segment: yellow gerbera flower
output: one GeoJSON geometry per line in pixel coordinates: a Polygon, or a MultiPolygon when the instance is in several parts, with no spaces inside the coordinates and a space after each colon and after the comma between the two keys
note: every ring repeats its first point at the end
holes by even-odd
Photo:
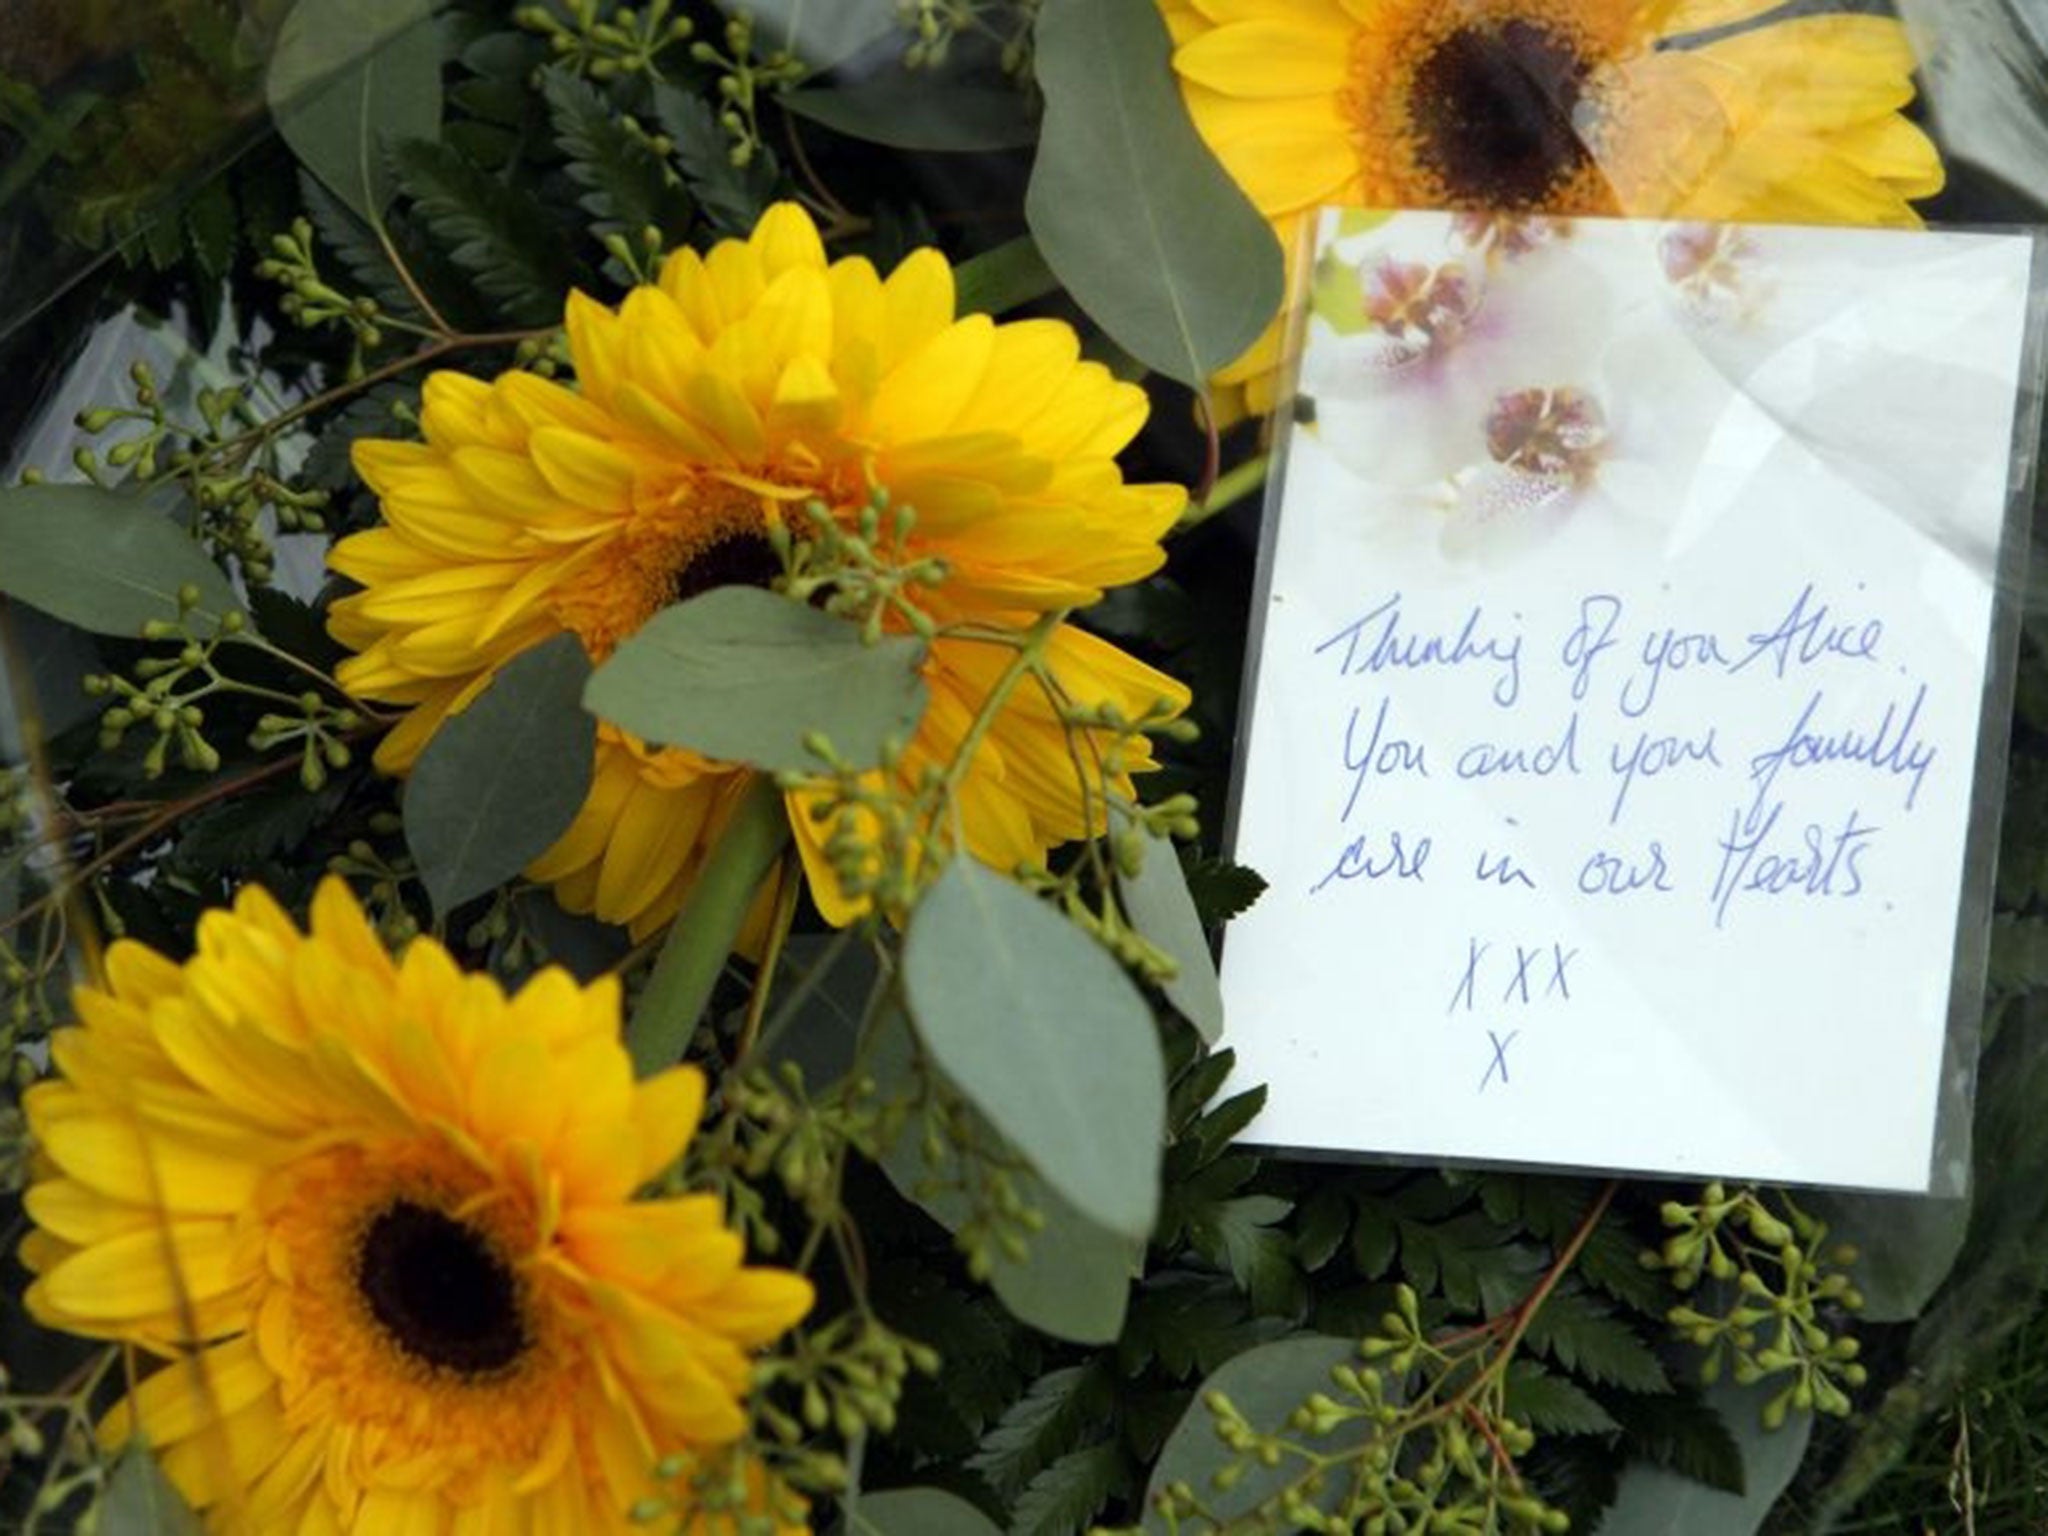
{"type": "MultiPolygon", "coordinates": [[[[1302,217],[1317,205],[1472,209],[1810,223],[1918,225],[1910,200],[1938,192],[1944,177],[1934,145],[1898,113],[1912,98],[1913,51],[1898,21],[1868,14],[1805,14],[1750,27],[1782,0],[1158,0],[1176,44],[1173,64],[1197,129],[1279,235],[1291,262],[1302,217]]],[[[1278,322],[1216,382],[1247,386],[1250,409],[1270,409],[1279,345],[1278,322]]]]}
{"type": "MultiPolygon", "coordinates": [[[[765,534],[793,505],[815,500],[851,517],[879,486],[917,515],[906,559],[942,557],[951,575],[921,599],[935,619],[1018,628],[1153,571],[1185,493],[1171,485],[1126,485],[1114,459],[1146,419],[1146,395],[1079,356],[1076,336],[1063,322],[956,317],[952,271],[936,250],[918,250],[884,280],[864,258],[830,262],[808,216],[789,203],[770,209],[750,238],[669,257],[657,284],[636,288],[616,311],[573,293],[566,321],[578,391],[516,371],[489,382],[435,373],[425,387],[422,443],[359,442],[354,462],[382,502],[386,524],[340,542],[330,563],[367,589],[334,605],[333,633],[357,651],[339,674],[355,694],[415,707],[379,748],[379,766],[403,773],[447,714],[464,706],[512,655],[567,629],[599,660],[663,606],[726,583],[767,584],[779,570],[765,534]]],[[[575,824],[530,869],[568,905],[646,933],[672,914],[746,782],[744,771],[679,750],[655,750],[608,725],[600,733],[594,784],[575,824]]],[[[1020,688],[997,717],[960,785],[966,842],[975,856],[1006,870],[1088,830],[1073,757],[1057,718],[1020,688]]],[[[925,667],[931,702],[904,769],[952,760],[1004,655],[987,645],[941,638],[925,667]]],[[[1185,706],[1181,686],[1076,629],[1058,630],[1048,660],[1074,703],[1114,702],[1134,716],[1161,700],[1185,706]]],[[[829,830],[790,807],[817,901],[835,922],[853,914],[821,852],[829,830]]]]}
{"type": "Polygon", "coordinates": [[[803,1316],[813,1292],[799,1275],[742,1266],[742,1245],[710,1195],[635,1200],[635,1191],[676,1159],[698,1122],[706,1085],[690,1066],[635,1083],[620,1037],[619,985],[544,970],[509,999],[492,977],[462,974],[439,943],[420,937],[394,963],[339,880],[318,889],[307,934],[257,887],[201,920],[197,955],[181,966],[132,941],[108,950],[105,983],[76,994],[81,1025],[53,1038],[56,1075],[24,1096],[43,1169],[27,1194],[29,1309],[45,1325],[170,1356],[108,1419],[110,1439],[139,1430],[213,1530],[375,1536],[628,1531],[631,1505],[657,1492],[656,1463],[730,1443],[744,1431],[750,1352],[803,1316]]]}

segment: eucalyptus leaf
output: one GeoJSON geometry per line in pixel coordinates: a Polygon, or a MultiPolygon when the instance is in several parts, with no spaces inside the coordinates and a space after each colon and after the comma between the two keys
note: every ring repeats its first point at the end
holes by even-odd
{"type": "Polygon", "coordinates": [[[29,485],[0,489],[0,592],[84,630],[134,639],[150,621],[176,621],[180,615],[177,594],[185,585],[197,588],[201,599],[194,612],[209,622],[240,607],[231,585],[191,538],[158,507],[134,495],[90,485],[29,485]]]}
{"type": "Polygon", "coordinates": [[[712,758],[775,770],[801,770],[818,766],[803,742],[814,731],[826,737],[841,760],[858,768],[879,763],[887,740],[908,738],[922,714],[926,693],[918,671],[924,646],[912,637],[885,637],[869,645],[854,625],[778,595],[750,587],[720,587],[664,610],[641,627],[592,676],[584,698],[589,710],[651,742],[688,748],[712,758]]]}
{"type": "Polygon", "coordinates": [[[1060,284],[1029,235],[1021,236],[966,260],[955,269],[956,307],[958,314],[983,313],[998,315],[1056,291],[1060,284]]]}
{"type": "Polygon", "coordinates": [[[785,108],[848,137],[911,151],[984,152],[1017,148],[1033,143],[1038,126],[1020,91],[1004,86],[922,81],[899,68],[858,84],[832,89],[811,89],[789,92],[779,99],[785,108]]]}
{"type": "Polygon", "coordinates": [[[1175,964],[1175,976],[1160,985],[1166,997],[1210,1045],[1217,1043],[1224,1031],[1224,1008],[1215,963],[1180,860],[1171,842],[1159,841],[1149,846],[1136,876],[1119,876],[1119,890],[1126,912],[1142,936],[1160,948],[1175,964]]]}
{"type": "Polygon", "coordinates": [[[1036,26],[1036,69],[1046,102],[1044,123],[1026,200],[1026,219],[1044,257],[1082,308],[1129,353],[1160,373],[1196,388],[1256,340],[1279,307],[1284,285],[1282,256],[1274,235],[1197,134],[1173,81],[1170,39],[1153,0],[1046,0],[1036,26]]]}
{"type": "MultiPolygon", "coordinates": [[[[1199,1490],[1214,1519],[1223,1526],[1246,1516],[1306,1470],[1297,1462],[1267,1468],[1254,1461],[1228,1489],[1218,1490],[1209,1479],[1237,1458],[1216,1434],[1214,1417],[1204,1403],[1212,1392],[1222,1392],[1256,1432],[1284,1432],[1289,1414],[1313,1393],[1333,1393],[1331,1371],[1340,1364],[1357,1363],[1357,1344],[1351,1339],[1309,1335],[1259,1345],[1228,1360],[1204,1381],[1158,1456],[1146,1493],[1144,1531],[1165,1533],[1169,1528],[1157,1511],[1157,1498],[1171,1483],[1184,1482],[1199,1490]]],[[[1314,1443],[1318,1454],[1335,1458],[1363,1444],[1372,1431],[1370,1418],[1348,1421],[1314,1443]]],[[[1335,1500],[1342,1478],[1332,1478],[1327,1500],[1335,1500]]]]}
{"type": "Polygon", "coordinates": [[[1896,1323],[1917,1318],[1954,1266],[1968,1227],[1971,1209],[1970,1199],[1820,1191],[1800,1197],[1805,1209],[1829,1224],[1831,1240],[1853,1244],[1860,1253],[1851,1275],[1866,1301],[1859,1320],[1870,1323],[1896,1323]]]}
{"type": "Polygon", "coordinates": [[[1119,965],[1078,927],[1005,878],[962,856],[924,895],[912,917],[904,949],[904,987],[915,1027],[942,1071],[1079,1214],[1109,1230],[1139,1240],[1150,1234],[1157,1212],[1165,1101],[1165,1072],[1152,1013],[1119,965]]]}
{"type": "Polygon", "coordinates": [[[134,1442],[121,1455],[111,1472],[97,1512],[96,1536],[202,1536],[200,1520],[161,1469],[145,1444],[134,1442]]]}
{"type": "Polygon", "coordinates": [[[1761,1407],[1781,1389],[1782,1382],[1769,1381],[1743,1388],[1725,1382],[1707,1391],[1705,1401],[1719,1413],[1740,1448],[1744,1467],[1744,1493],[1721,1491],[1664,1469],[1641,1464],[1631,1467],[1621,1478],[1618,1496],[1595,1529],[1597,1536],[1750,1536],[1759,1529],[1802,1462],[1814,1426],[1811,1414],[1795,1415],[1775,1432],[1762,1428],[1761,1407]]]}
{"type": "MultiPolygon", "coordinates": [[[[1013,1317],[1044,1333],[1073,1343],[1110,1344],[1121,1334],[1133,1278],[1142,1261],[1144,1241],[1108,1230],[1083,1216],[1028,1170],[1012,1178],[1020,1199],[1043,1215],[1044,1227],[1031,1236],[1022,1260],[995,1248],[988,1283],[1013,1317]]],[[[921,1151],[920,1127],[914,1124],[894,1139],[880,1165],[900,1194],[920,1206],[951,1233],[972,1214],[969,1199],[955,1186],[932,1187],[921,1151]]],[[[892,1012],[879,1020],[865,1069],[878,1083],[884,1096],[911,1087],[915,1046],[907,1020],[892,1012]]],[[[999,1143],[999,1135],[977,1116],[977,1134],[999,1143]]],[[[861,970],[857,961],[841,971],[861,970]]]]}
{"type": "Polygon", "coordinates": [[[865,1494],[849,1507],[845,1525],[847,1536],[1001,1536],[1000,1528],[976,1507],[956,1495],[936,1488],[913,1488],[865,1494]]]}
{"type": "Polygon", "coordinates": [[[443,913],[511,878],[558,839],[573,820],[588,794],[594,759],[596,723],[579,702],[591,669],[578,639],[566,633],[539,644],[509,662],[469,707],[449,717],[435,732],[415,766],[403,797],[405,835],[437,912],[443,913]]]}
{"type": "Polygon", "coordinates": [[[377,141],[439,138],[441,112],[440,50],[433,22],[433,0],[297,0],[281,29],[269,63],[264,92],[277,128],[300,161],[362,219],[375,225],[394,192],[377,141]]]}

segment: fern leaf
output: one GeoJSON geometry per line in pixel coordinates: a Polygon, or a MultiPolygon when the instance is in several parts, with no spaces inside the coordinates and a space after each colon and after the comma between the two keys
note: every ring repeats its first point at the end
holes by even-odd
{"type": "Polygon", "coordinates": [[[1035,1477],[1015,1502],[1009,1536],[1074,1536],[1085,1529],[1113,1496],[1130,1478],[1123,1453],[1114,1442],[1105,1442],[1064,1455],[1035,1477]]]}
{"type": "Polygon", "coordinates": [[[1535,1362],[1519,1359],[1510,1363],[1506,1375],[1506,1407],[1510,1416],[1523,1421],[1536,1432],[1568,1435],[1608,1433],[1621,1427],[1599,1402],[1571,1380],[1552,1374],[1535,1362]]]}
{"type": "Polygon", "coordinates": [[[1623,1318],[1615,1317],[1603,1303],[1574,1288],[1560,1287],[1531,1318],[1525,1339],[1530,1346],[1554,1359],[1560,1366],[1593,1382],[1645,1393],[1669,1392],[1671,1385],[1660,1361],[1623,1318]]]}
{"type": "Polygon", "coordinates": [[[980,1474],[1006,1503],[1013,1501],[1030,1482],[1056,1460],[1080,1447],[1085,1438],[1100,1428],[1110,1403],[1110,1383],[1105,1363],[1099,1361],[1061,1368],[1043,1375],[990,1427],[965,1465],[980,1474]]]}
{"type": "Polygon", "coordinates": [[[732,163],[732,143],[707,102],[664,83],[655,87],[655,108],[664,132],[671,142],[685,181],[710,223],[721,232],[740,235],[750,232],[763,209],[773,200],[781,178],[773,155],[763,145],[745,168],[732,163]]]}
{"type": "Polygon", "coordinates": [[[301,168],[298,178],[304,208],[322,243],[339,259],[357,290],[375,299],[386,312],[407,319],[419,318],[418,307],[395,270],[392,261],[369,227],[312,175],[301,168]]]}
{"type": "Polygon", "coordinates": [[[558,144],[567,158],[567,174],[584,190],[577,201],[596,220],[592,227],[599,236],[619,231],[635,236],[642,228],[655,227],[672,243],[680,239],[693,216],[689,199],[654,150],[615,119],[599,92],[578,76],[558,66],[542,70],[541,81],[558,144]]]}
{"type": "Polygon", "coordinates": [[[1632,1456],[1716,1489],[1739,1494],[1744,1487],[1744,1463],[1741,1448],[1717,1411],[1690,1391],[1666,1395],[1619,1395],[1611,1401],[1611,1411],[1623,1431],[1625,1446],[1632,1456]]]}
{"type": "Polygon", "coordinates": [[[413,199],[420,216],[458,265],[474,275],[478,289],[495,301],[500,314],[516,325],[537,326],[558,322],[574,273],[561,233],[538,200],[529,193],[492,177],[448,145],[416,139],[401,142],[393,153],[401,188],[413,199]]]}
{"type": "Polygon", "coordinates": [[[1214,925],[1239,915],[1253,905],[1266,888],[1268,882],[1255,871],[1222,859],[1198,856],[1187,861],[1186,872],[1190,892],[1205,925],[1214,925]]]}

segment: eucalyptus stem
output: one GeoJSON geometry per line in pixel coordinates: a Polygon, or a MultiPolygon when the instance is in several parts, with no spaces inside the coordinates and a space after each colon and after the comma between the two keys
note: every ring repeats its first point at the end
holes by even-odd
{"type": "Polygon", "coordinates": [[[1237,465],[1216,479],[1206,495],[1198,501],[1192,500],[1172,531],[1178,533],[1186,532],[1205,523],[1263,487],[1268,477],[1271,462],[1269,454],[1260,454],[1237,465]]]}
{"type": "Polygon", "coordinates": [[[684,900],[624,1034],[636,1072],[643,1078],[680,1060],[743,925],[759,888],[791,836],[782,794],[770,775],[756,775],[684,900]]]}

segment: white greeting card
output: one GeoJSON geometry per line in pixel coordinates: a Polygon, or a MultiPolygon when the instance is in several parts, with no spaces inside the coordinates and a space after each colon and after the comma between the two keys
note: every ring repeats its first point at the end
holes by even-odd
{"type": "Polygon", "coordinates": [[[1954,1018],[1975,1019],[1972,955],[1982,958],[1987,816],[1972,814],[1980,751],[1995,761],[2009,658],[1993,617],[2026,380],[2034,241],[2027,235],[1857,231],[1330,211],[1316,236],[1294,416],[1270,510],[1232,848],[1270,887],[1226,935],[1222,979],[1240,1078],[1271,1090],[1250,1139],[1280,1148],[1749,1178],[1910,1191],[1954,1186],[1937,1134],[1954,1018]]]}

